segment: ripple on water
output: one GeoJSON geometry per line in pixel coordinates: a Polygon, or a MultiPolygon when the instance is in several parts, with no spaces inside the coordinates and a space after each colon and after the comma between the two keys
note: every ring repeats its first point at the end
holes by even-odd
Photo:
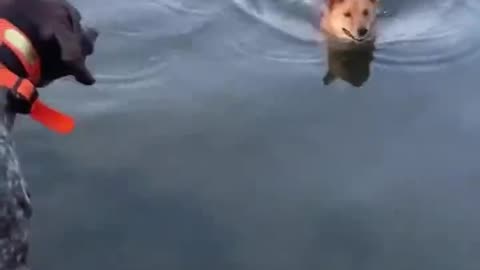
{"type": "Polygon", "coordinates": [[[323,42],[317,38],[319,33],[312,24],[310,19],[313,14],[311,2],[306,0],[233,0],[234,4],[243,12],[261,22],[267,27],[263,28],[257,27],[248,27],[230,40],[232,47],[241,53],[274,61],[290,63],[303,63],[307,64],[316,63],[323,63],[324,59],[321,50],[318,49],[318,42],[323,42]]]}
{"type": "Polygon", "coordinates": [[[104,40],[99,39],[94,65],[96,69],[99,87],[115,85],[115,88],[125,89],[134,88],[140,85],[147,86],[154,81],[158,82],[161,72],[175,56],[175,52],[182,49],[191,46],[191,37],[205,26],[213,16],[223,8],[225,2],[220,0],[201,1],[187,0],[170,1],[166,0],[140,0],[135,2],[123,0],[113,1],[107,0],[103,6],[94,5],[93,10],[89,11],[92,5],[86,5],[86,13],[89,13],[90,21],[100,29],[104,40]]]}
{"type": "MultiPolygon", "coordinates": [[[[389,68],[424,69],[434,69],[453,62],[464,60],[477,53],[480,46],[480,31],[476,31],[480,23],[480,3],[476,0],[440,0],[420,1],[412,0],[408,1],[384,0],[383,5],[383,12],[379,16],[377,47],[374,64],[389,68]]],[[[273,36],[275,32],[257,34],[247,33],[236,45],[244,52],[276,61],[310,63],[323,61],[323,56],[311,48],[318,47],[322,42],[321,35],[316,28],[312,26],[313,0],[232,0],[240,10],[271,28],[275,29],[297,41],[294,47],[293,42],[287,47],[289,51],[283,50],[280,57],[268,47],[263,49],[261,47],[269,36],[273,36]]]]}
{"type": "MultiPolygon", "coordinates": [[[[168,77],[166,69],[170,67],[174,61],[186,51],[192,50],[192,38],[206,27],[224,7],[232,4],[224,0],[178,0],[174,1],[166,0],[71,0],[73,4],[81,10],[84,24],[96,27],[101,33],[97,42],[94,57],[88,59],[88,63],[98,82],[92,87],[93,91],[76,91],[77,84],[73,84],[68,79],[62,80],[51,86],[52,90],[43,95],[51,102],[71,113],[86,115],[113,111],[137,109],[142,105],[131,107],[132,103],[143,104],[145,100],[151,100],[153,91],[159,93],[168,77]]],[[[166,93],[162,92],[162,98],[166,93]]]]}
{"type": "Polygon", "coordinates": [[[412,4],[403,9],[393,10],[392,15],[382,19],[379,29],[380,34],[377,43],[376,64],[387,68],[396,67],[401,67],[413,69],[436,69],[444,65],[470,58],[477,53],[480,46],[480,33],[477,29],[480,22],[478,8],[479,2],[475,0],[466,0],[462,1],[452,0],[436,0],[421,4],[412,4]]]}

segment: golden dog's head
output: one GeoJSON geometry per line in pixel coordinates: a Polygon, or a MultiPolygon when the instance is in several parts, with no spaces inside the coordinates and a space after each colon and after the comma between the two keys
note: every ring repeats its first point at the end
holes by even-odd
{"type": "Polygon", "coordinates": [[[338,38],[347,39],[357,42],[361,42],[374,36],[374,30],[378,5],[378,0],[327,0],[327,4],[323,14],[321,26],[328,33],[338,38]]]}

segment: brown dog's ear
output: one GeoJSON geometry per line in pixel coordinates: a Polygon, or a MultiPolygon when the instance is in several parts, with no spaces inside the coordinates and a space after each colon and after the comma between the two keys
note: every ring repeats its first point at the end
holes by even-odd
{"type": "Polygon", "coordinates": [[[81,19],[81,16],[77,9],[62,0],[61,9],[56,15],[60,15],[61,17],[51,21],[51,30],[54,37],[57,41],[60,49],[61,60],[65,65],[66,67],[75,78],[79,82],[86,85],[91,85],[95,83],[95,80],[91,73],[86,66],[86,57],[93,53],[94,43],[98,35],[97,31],[93,29],[88,29],[84,31],[80,23],[81,19]]]}

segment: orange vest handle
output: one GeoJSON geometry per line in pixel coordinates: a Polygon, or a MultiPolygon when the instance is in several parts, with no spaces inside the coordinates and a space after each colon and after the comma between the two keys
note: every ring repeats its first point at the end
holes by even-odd
{"type": "Polygon", "coordinates": [[[0,87],[10,91],[12,100],[8,102],[16,102],[17,107],[13,106],[12,108],[14,112],[24,114],[29,114],[31,118],[48,128],[60,134],[67,134],[73,131],[75,123],[73,118],[65,114],[50,107],[41,101],[38,97],[38,93],[34,85],[29,80],[19,77],[5,67],[0,65],[0,87]]]}
{"type": "Polygon", "coordinates": [[[58,133],[65,135],[70,133],[74,130],[75,123],[74,119],[70,116],[66,114],[60,112],[50,107],[41,101],[42,100],[37,99],[32,105],[30,113],[31,118],[39,122],[48,128],[58,133]]]}

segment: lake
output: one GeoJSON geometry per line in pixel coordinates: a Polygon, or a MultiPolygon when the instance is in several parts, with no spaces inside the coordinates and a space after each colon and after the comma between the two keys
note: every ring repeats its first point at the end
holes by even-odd
{"type": "Polygon", "coordinates": [[[480,198],[480,100],[478,62],[480,58],[480,3],[476,0],[384,0],[378,22],[379,28],[373,60],[359,88],[340,78],[325,86],[323,79],[328,69],[328,56],[325,44],[309,19],[312,3],[305,0],[75,0],[74,4],[82,11],[85,22],[98,28],[100,33],[95,54],[88,62],[98,81],[94,87],[81,86],[68,79],[57,82],[40,94],[46,102],[76,117],[78,126],[72,135],[61,137],[20,116],[14,134],[22,166],[32,194],[33,214],[30,262],[34,269],[199,270],[301,270],[327,269],[344,270],[410,270],[414,269],[457,270],[477,270],[480,264],[480,198]]]}

